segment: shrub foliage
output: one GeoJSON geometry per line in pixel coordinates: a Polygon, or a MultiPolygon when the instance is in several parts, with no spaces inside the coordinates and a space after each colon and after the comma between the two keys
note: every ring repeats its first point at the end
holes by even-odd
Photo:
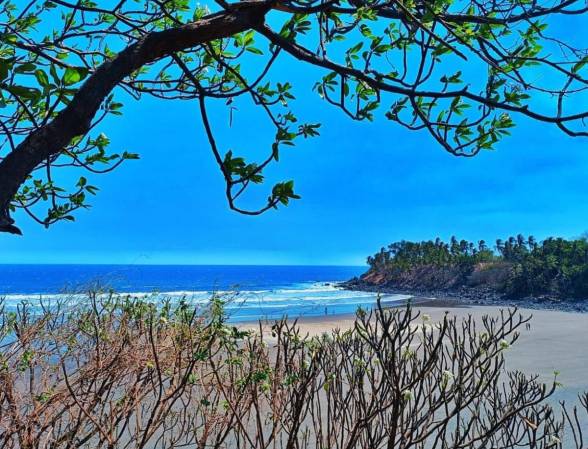
{"type": "MultiPolygon", "coordinates": [[[[518,329],[529,321],[514,310],[504,311],[499,317],[459,321],[446,315],[438,324],[410,309],[386,311],[379,307],[370,313],[359,310],[354,327],[346,332],[336,331],[317,337],[303,336],[295,322],[281,321],[256,333],[228,325],[222,311],[222,302],[216,297],[208,310],[193,309],[185,302],[154,305],[138,299],[91,294],[88,303],[71,307],[64,303],[38,310],[24,303],[15,310],[4,304],[0,324],[0,447],[5,448],[283,448],[443,448],[516,447],[553,448],[561,446],[566,428],[573,431],[572,447],[583,447],[577,408],[563,413],[546,403],[558,385],[556,380],[548,386],[519,372],[505,372],[504,352],[518,339],[518,329]]],[[[583,409],[587,407],[587,397],[582,398],[583,409]]]]}

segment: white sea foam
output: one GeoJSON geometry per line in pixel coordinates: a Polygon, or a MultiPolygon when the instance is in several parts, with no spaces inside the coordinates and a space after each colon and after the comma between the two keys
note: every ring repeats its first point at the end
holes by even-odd
{"type": "MultiPolygon", "coordinates": [[[[227,301],[225,307],[230,317],[235,320],[246,320],[257,317],[278,318],[286,313],[290,316],[317,315],[325,313],[331,314],[352,312],[359,307],[370,307],[374,305],[377,297],[376,293],[344,290],[329,282],[294,284],[291,288],[287,287],[263,290],[223,290],[219,291],[203,290],[184,290],[161,292],[128,292],[115,294],[122,298],[128,297],[144,299],[156,303],[166,300],[173,302],[184,300],[192,305],[207,305],[214,294],[227,301]]],[[[87,293],[75,292],[73,293],[43,294],[11,294],[3,296],[3,303],[8,309],[12,309],[25,302],[34,307],[59,302],[73,304],[86,301],[87,293]]],[[[402,302],[410,297],[406,295],[382,295],[381,302],[402,302]]]]}

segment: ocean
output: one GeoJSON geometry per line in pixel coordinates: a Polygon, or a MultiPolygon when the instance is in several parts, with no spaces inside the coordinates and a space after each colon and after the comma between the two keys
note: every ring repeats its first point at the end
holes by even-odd
{"type": "MultiPolygon", "coordinates": [[[[73,301],[83,300],[84,292],[95,286],[114,290],[118,293],[145,296],[156,302],[164,299],[179,300],[183,298],[191,304],[205,306],[213,293],[218,293],[227,301],[225,308],[230,321],[236,322],[263,319],[276,319],[286,316],[293,318],[352,313],[359,307],[370,309],[376,304],[376,294],[369,292],[353,292],[340,289],[336,284],[365,272],[365,267],[337,266],[259,266],[151,265],[0,265],[0,295],[8,309],[16,308],[23,300],[33,304],[66,298],[73,301]]],[[[382,301],[388,303],[405,302],[407,295],[384,295],[382,301]]]]}

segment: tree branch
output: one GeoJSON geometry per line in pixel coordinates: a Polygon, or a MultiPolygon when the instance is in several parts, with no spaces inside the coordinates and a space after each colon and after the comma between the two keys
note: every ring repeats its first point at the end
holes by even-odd
{"type": "Polygon", "coordinates": [[[73,138],[85,134],[90,128],[92,120],[104,100],[115,87],[135,71],[144,66],[179,51],[183,51],[215,39],[224,38],[262,24],[266,13],[270,8],[269,1],[240,2],[238,6],[225,11],[207,16],[195,22],[162,31],[149,33],[119,53],[115,58],[100,65],[78,91],[68,106],[58,113],[53,121],[35,130],[0,162],[0,231],[21,234],[10,215],[10,202],[35,167],[50,156],[60,153],[73,138]]]}

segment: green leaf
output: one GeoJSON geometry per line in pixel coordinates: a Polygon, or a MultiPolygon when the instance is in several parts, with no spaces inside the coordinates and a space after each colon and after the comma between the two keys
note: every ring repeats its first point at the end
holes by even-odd
{"type": "Polygon", "coordinates": [[[4,59],[0,59],[0,81],[1,81],[5,80],[8,76],[10,69],[12,68],[13,62],[12,60],[4,59]]]}
{"type": "Polygon", "coordinates": [[[140,159],[140,155],[136,153],[131,153],[124,151],[126,152],[123,152],[122,158],[128,160],[136,160],[140,159]]]}
{"type": "Polygon", "coordinates": [[[588,56],[586,56],[583,58],[574,65],[572,69],[572,73],[577,73],[580,69],[581,71],[582,67],[588,63],[588,56]]]}
{"type": "Polygon", "coordinates": [[[39,90],[27,87],[15,85],[7,86],[8,91],[22,99],[29,100],[37,100],[41,94],[39,90]]]}
{"type": "Polygon", "coordinates": [[[259,55],[263,55],[263,51],[255,47],[247,47],[246,50],[247,51],[254,54],[259,55]]]}
{"type": "Polygon", "coordinates": [[[32,63],[28,62],[17,66],[14,70],[17,73],[28,73],[32,72],[36,70],[36,65],[32,63]]]}
{"type": "Polygon", "coordinates": [[[35,72],[35,76],[37,80],[42,87],[48,87],[50,83],[47,74],[41,70],[36,70],[35,72]]]}
{"type": "Polygon", "coordinates": [[[65,72],[62,81],[67,86],[75,84],[81,81],[86,77],[88,73],[88,69],[81,67],[68,67],[65,72]]]}

